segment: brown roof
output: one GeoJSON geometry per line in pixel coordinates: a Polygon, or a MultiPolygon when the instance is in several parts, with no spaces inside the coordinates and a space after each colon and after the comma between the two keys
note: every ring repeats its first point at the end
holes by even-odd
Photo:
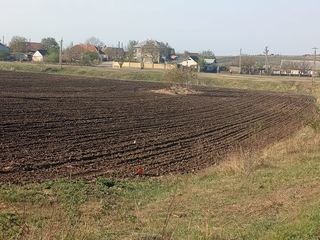
{"type": "Polygon", "coordinates": [[[87,44],[79,44],[74,46],[73,45],[72,50],[74,50],[78,52],[88,52],[97,53],[99,52],[97,48],[93,45],[87,44]]]}
{"type": "Polygon", "coordinates": [[[32,42],[27,42],[26,44],[26,48],[27,52],[37,52],[35,51],[39,50],[43,48],[43,45],[40,43],[32,42]]]}

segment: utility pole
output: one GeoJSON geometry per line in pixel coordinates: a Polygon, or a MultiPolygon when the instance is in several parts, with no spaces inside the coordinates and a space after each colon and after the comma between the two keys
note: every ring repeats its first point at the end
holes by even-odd
{"type": "Polygon", "coordinates": [[[60,44],[59,59],[60,70],[61,68],[62,70],[62,53],[63,39],[61,39],[60,44]]]}
{"type": "Polygon", "coordinates": [[[267,71],[267,68],[269,72],[269,64],[268,60],[269,48],[270,47],[266,46],[264,51],[265,57],[265,68],[267,71]]]}
{"type": "Polygon", "coordinates": [[[313,70],[312,74],[313,80],[314,81],[315,74],[316,70],[316,64],[317,52],[318,48],[315,47],[311,49],[315,50],[314,51],[314,59],[313,70]]]}
{"type": "Polygon", "coordinates": [[[242,71],[242,47],[240,50],[239,63],[239,72],[241,75],[242,71]]]}

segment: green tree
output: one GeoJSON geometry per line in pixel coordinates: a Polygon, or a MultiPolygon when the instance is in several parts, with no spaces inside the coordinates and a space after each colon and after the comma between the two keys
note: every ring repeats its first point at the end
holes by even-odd
{"type": "Polygon", "coordinates": [[[201,72],[205,70],[205,57],[200,56],[198,60],[198,68],[200,69],[197,69],[201,72]]]}
{"type": "Polygon", "coordinates": [[[48,50],[48,51],[52,49],[58,50],[59,49],[59,45],[55,39],[51,37],[46,37],[48,38],[43,38],[41,41],[42,47],[43,45],[43,49],[48,50]]]}
{"type": "Polygon", "coordinates": [[[17,36],[13,36],[9,44],[9,46],[12,52],[15,53],[25,53],[26,51],[26,47],[27,39],[25,37],[17,36]]]}
{"type": "Polygon", "coordinates": [[[59,62],[59,50],[57,49],[52,48],[48,50],[48,54],[45,59],[46,62],[55,63],[59,62]]]}
{"type": "Polygon", "coordinates": [[[97,53],[90,52],[86,52],[85,54],[84,52],[82,59],[82,63],[86,65],[90,65],[95,63],[99,61],[99,57],[97,53]]]}

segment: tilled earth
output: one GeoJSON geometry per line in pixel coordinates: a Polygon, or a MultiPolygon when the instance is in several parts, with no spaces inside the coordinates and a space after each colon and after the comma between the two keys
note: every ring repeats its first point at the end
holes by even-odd
{"type": "Polygon", "coordinates": [[[72,178],[92,179],[99,176],[110,177],[132,177],[137,175],[156,176],[172,173],[189,173],[220,162],[228,153],[241,149],[260,147],[283,138],[297,130],[305,119],[311,115],[315,107],[315,101],[312,97],[268,92],[210,88],[197,88],[202,94],[194,95],[168,95],[155,93],[151,91],[166,88],[166,84],[141,82],[108,80],[26,73],[0,72],[0,182],[8,182],[17,183],[34,182],[65,177],[72,178]]]}

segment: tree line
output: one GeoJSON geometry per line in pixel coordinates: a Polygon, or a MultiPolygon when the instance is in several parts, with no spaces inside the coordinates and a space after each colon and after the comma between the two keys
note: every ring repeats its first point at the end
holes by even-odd
{"type": "MultiPolygon", "coordinates": [[[[60,47],[58,43],[55,38],[51,37],[45,37],[47,38],[42,38],[41,42],[41,49],[46,50],[48,54],[45,57],[45,61],[54,63],[55,62],[59,62],[59,55],[60,47]]],[[[82,62],[80,63],[92,63],[98,60],[99,58],[98,54],[88,52],[83,54],[72,50],[73,44],[70,45],[63,50],[63,61],[71,62],[75,59],[80,59],[80,54],[82,62]]],[[[29,41],[25,37],[21,36],[14,36],[9,43],[9,46],[11,54],[27,54],[28,46],[29,41]]],[[[85,45],[86,44],[95,46],[98,50],[104,50],[105,55],[111,54],[112,48],[106,48],[106,44],[98,38],[94,37],[90,37],[85,41],[85,45]]],[[[130,40],[126,48],[125,56],[121,56],[121,58],[132,59],[134,58],[134,46],[139,42],[134,40],[130,40]]]]}

